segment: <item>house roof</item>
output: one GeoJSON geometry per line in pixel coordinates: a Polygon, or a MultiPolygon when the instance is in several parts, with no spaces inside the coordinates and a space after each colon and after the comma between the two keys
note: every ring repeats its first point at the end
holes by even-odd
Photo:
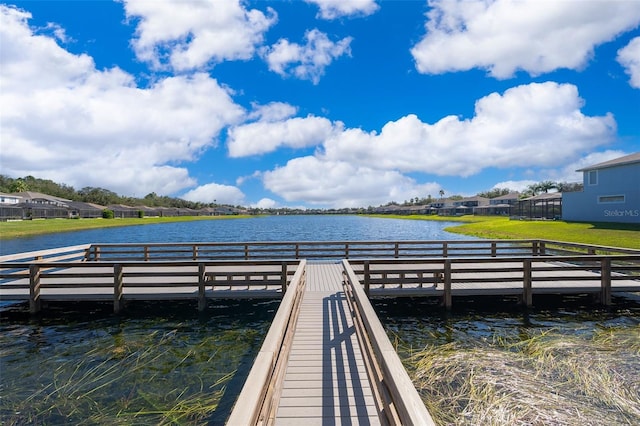
{"type": "Polygon", "coordinates": [[[607,161],[577,170],[578,171],[585,171],[594,170],[618,166],[635,163],[640,163],[640,152],[632,154],[607,161]]]}

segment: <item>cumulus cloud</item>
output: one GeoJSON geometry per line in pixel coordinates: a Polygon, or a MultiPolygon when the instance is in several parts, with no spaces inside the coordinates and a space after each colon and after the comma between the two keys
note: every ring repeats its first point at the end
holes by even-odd
{"type": "Polygon", "coordinates": [[[237,205],[243,204],[245,200],[245,195],[240,189],[234,186],[217,184],[218,183],[210,183],[208,184],[202,185],[185,193],[181,198],[190,201],[208,203],[214,203],[237,205]]]}
{"type": "Polygon", "coordinates": [[[509,79],[517,70],[523,70],[534,76],[560,68],[581,69],[593,55],[594,47],[611,40],[621,33],[636,27],[640,22],[640,9],[636,1],[590,1],[586,2],[525,0],[521,1],[501,0],[430,0],[429,4],[431,8],[427,14],[426,35],[411,50],[419,72],[433,74],[477,68],[486,69],[492,77],[509,79]]]}
{"type": "MultiPolygon", "coordinates": [[[[408,115],[385,125],[380,132],[372,131],[368,132],[358,128],[335,128],[314,155],[291,160],[285,165],[261,174],[265,187],[288,201],[304,200],[318,205],[347,206],[378,205],[391,200],[401,200],[438,193],[440,186],[435,183],[419,183],[407,174],[418,173],[467,177],[489,168],[504,168],[523,167],[535,169],[552,178],[551,170],[575,161],[585,152],[593,151],[611,141],[615,135],[616,123],[610,114],[602,116],[586,116],[581,111],[583,103],[574,85],[548,82],[513,87],[502,94],[493,93],[478,100],[475,106],[475,115],[468,119],[452,116],[445,117],[433,124],[424,123],[416,115],[408,115]]],[[[521,189],[531,182],[519,184],[513,183],[512,189],[521,189]]]]}
{"type": "Polygon", "coordinates": [[[273,208],[277,208],[278,207],[278,203],[274,200],[269,198],[262,198],[253,206],[255,207],[265,209],[273,208]]]}
{"type": "Polygon", "coordinates": [[[548,82],[514,87],[501,94],[493,93],[476,101],[474,118],[464,120],[453,116],[446,117],[433,124],[424,123],[416,115],[408,115],[396,121],[387,123],[380,132],[366,132],[361,129],[348,129],[333,136],[325,142],[323,156],[329,161],[347,161],[367,167],[398,170],[404,172],[421,172],[444,175],[471,176],[488,167],[506,168],[515,166],[530,167],[552,167],[561,164],[585,151],[589,151],[612,140],[616,129],[615,119],[610,115],[592,117],[584,115],[580,110],[583,104],[574,85],[548,82]]]}
{"type": "Polygon", "coordinates": [[[626,73],[630,76],[630,84],[632,87],[640,89],[640,37],[635,37],[628,45],[618,51],[617,60],[625,69],[626,73]]]}
{"type": "Polygon", "coordinates": [[[263,180],[265,187],[288,201],[297,201],[302,200],[315,205],[338,207],[358,207],[370,205],[379,205],[390,200],[403,200],[432,193],[436,194],[441,187],[435,183],[419,184],[413,179],[391,170],[382,171],[351,164],[345,161],[328,161],[312,156],[291,159],[286,165],[264,173],[263,180]]]}
{"type": "Polygon", "coordinates": [[[168,65],[173,69],[181,71],[194,69],[228,60],[242,60],[251,58],[257,47],[263,43],[265,32],[278,20],[274,9],[268,8],[266,14],[256,9],[246,9],[240,0],[197,0],[193,1],[175,0],[150,1],[146,0],[123,0],[127,17],[137,19],[136,38],[131,42],[139,60],[151,63],[155,68],[162,68],[168,65]]]}
{"type": "Polygon", "coordinates": [[[346,37],[336,42],[331,41],[327,35],[316,28],[305,33],[305,45],[290,42],[285,39],[281,39],[270,47],[263,49],[262,54],[268,65],[270,70],[282,76],[292,76],[304,80],[310,80],[316,85],[324,74],[325,68],[331,64],[333,60],[345,54],[350,56],[350,49],[351,37],[346,37]]]}
{"type": "Polygon", "coordinates": [[[330,20],[345,16],[367,16],[376,12],[379,8],[379,7],[375,0],[304,0],[308,3],[316,4],[320,9],[318,16],[321,18],[330,20]]]}
{"type": "Polygon", "coordinates": [[[72,54],[60,47],[52,37],[35,34],[28,25],[29,13],[0,5],[0,36],[2,40],[0,79],[0,103],[12,106],[3,110],[1,121],[3,143],[0,158],[4,173],[16,176],[33,175],[66,183],[75,186],[103,186],[125,195],[142,195],[153,191],[170,194],[196,184],[185,168],[178,167],[178,163],[196,159],[204,150],[214,145],[221,129],[239,120],[245,112],[232,101],[229,92],[206,74],[165,78],[146,88],[137,87],[133,77],[118,68],[97,70],[91,56],[72,54]]]}
{"type": "Polygon", "coordinates": [[[333,132],[340,128],[341,123],[334,124],[326,118],[313,116],[288,118],[290,113],[296,112],[294,108],[289,108],[288,104],[278,103],[259,108],[251,115],[259,118],[259,121],[249,123],[230,128],[228,132],[227,145],[230,157],[242,157],[263,154],[274,151],[280,147],[301,148],[318,145],[328,138],[333,132]]]}

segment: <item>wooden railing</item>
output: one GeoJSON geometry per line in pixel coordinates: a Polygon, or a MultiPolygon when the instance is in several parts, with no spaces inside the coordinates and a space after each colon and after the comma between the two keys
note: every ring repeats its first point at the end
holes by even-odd
{"type": "Polygon", "coordinates": [[[231,426],[245,426],[261,424],[270,424],[269,420],[274,418],[279,396],[276,392],[278,385],[283,380],[293,337],[296,326],[300,304],[306,283],[306,261],[302,260],[280,305],[271,326],[260,350],[255,360],[227,423],[231,426]]]}
{"type": "Polygon", "coordinates": [[[227,290],[238,298],[246,288],[246,297],[261,297],[255,290],[269,290],[275,294],[283,294],[300,260],[258,261],[235,261],[127,262],[4,262],[0,264],[0,289],[3,300],[29,300],[31,312],[40,311],[43,290],[47,292],[47,300],[84,300],[101,301],[113,299],[115,313],[119,312],[125,299],[161,300],[198,299],[198,309],[202,310],[206,307],[207,289],[211,290],[210,296],[214,297],[227,290]]]}
{"type": "Polygon", "coordinates": [[[349,261],[357,275],[361,278],[366,295],[376,291],[380,294],[386,294],[383,290],[391,288],[395,290],[394,295],[415,295],[419,289],[428,289],[443,294],[443,304],[447,307],[451,307],[451,295],[498,295],[521,294],[524,305],[531,306],[533,293],[595,293],[600,295],[601,302],[606,305],[611,304],[611,292],[640,291],[640,254],[611,256],[595,255],[541,257],[533,256],[524,256],[505,258],[468,257],[464,258],[387,259],[353,259],[349,261]],[[571,286],[549,284],[571,282],[571,286]],[[511,286],[502,286],[498,284],[514,284],[511,286]]]}
{"type": "Polygon", "coordinates": [[[544,240],[460,240],[458,241],[337,241],[279,242],[158,243],[104,244],[92,244],[87,253],[87,260],[96,261],[111,261],[134,260],[146,261],[169,260],[211,260],[234,259],[256,260],[263,259],[316,259],[395,258],[488,257],[537,256],[539,255],[572,254],[576,255],[602,253],[611,254],[638,254],[640,251],[599,246],[557,242],[544,240]]]}
{"type": "Polygon", "coordinates": [[[64,247],[59,248],[20,253],[0,256],[0,263],[9,262],[41,262],[78,261],[84,261],[91,246],[90,244],[83,244],[85,245],[80,245],[64,247]]]}
{"type": "Polygon", "coordinates": [[[388,337],[363,288],[358,278],[347,260],[343,260],[345,293],[354,317],[357,335],[364,352],[365,363],[372,383],[376,388],[375,394],[381,401],[383,408],[382,412],[386,415],[389,424],[398,425],[434,425],[433,421],[388,337]]]}

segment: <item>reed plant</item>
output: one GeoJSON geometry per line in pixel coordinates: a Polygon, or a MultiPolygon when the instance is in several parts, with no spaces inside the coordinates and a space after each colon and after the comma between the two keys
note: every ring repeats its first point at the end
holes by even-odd
{"type": "Polygon", "coordinates": [[[602,328],[590,333],[563,333],[556,329],[532,332],[528,335],[508,338],[497,335],[491,338],[473,338],[441,344],[430,344],[418,350],[403,345],[401,341],[396,340],[397,349],[436,423],[451,425],[607,425],[640,424],[640,324],[627,327],[602,328]]]}

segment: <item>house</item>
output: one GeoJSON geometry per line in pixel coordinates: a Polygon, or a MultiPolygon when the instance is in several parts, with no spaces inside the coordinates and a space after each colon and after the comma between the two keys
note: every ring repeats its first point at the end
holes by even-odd
{"type": "Polygon", "coordinates": [[[558,219],[562,216],[563,202],[563,193],[559,192],[553,192],[551,193],[544,193],[534,196],[518,200],[517,204],[512,209],[512,215],[522,219],[558,219]]]}
{"type": "Polygon", "coordinates": [[[473,214],[475,209],[480,206],[484,206],[489,204],[489,199],[484,197],[476,196],[465,198],[450,200],[443,206],[438,209],[438,215],[448,216],[473,214]]]}
{"type": "Polygon", "coordinates": [[[21,202],[22,201],[22,197],[18,195],[14,194],[10,194],[2,193],[0,191],[0,204],[7,205],[15,205],[21,202]]]}
{"type": "Polygon", "coordinates": [[[583,173],[583,191],[565,193],[562,218],[568,221],[603,222],[640,223],[640,152],[632,154],[577,170],[583,173]]]}
{"type": "Polygon", "coordinates": [[[474,210],[474,214],[479,215],[501,215],[506,216],[511,215],[511,210],[513,206],[517,204],[519,197],[519,192],[511,192],[510,193],[490,199],[488,205],[477,206],[474,210]]]}

